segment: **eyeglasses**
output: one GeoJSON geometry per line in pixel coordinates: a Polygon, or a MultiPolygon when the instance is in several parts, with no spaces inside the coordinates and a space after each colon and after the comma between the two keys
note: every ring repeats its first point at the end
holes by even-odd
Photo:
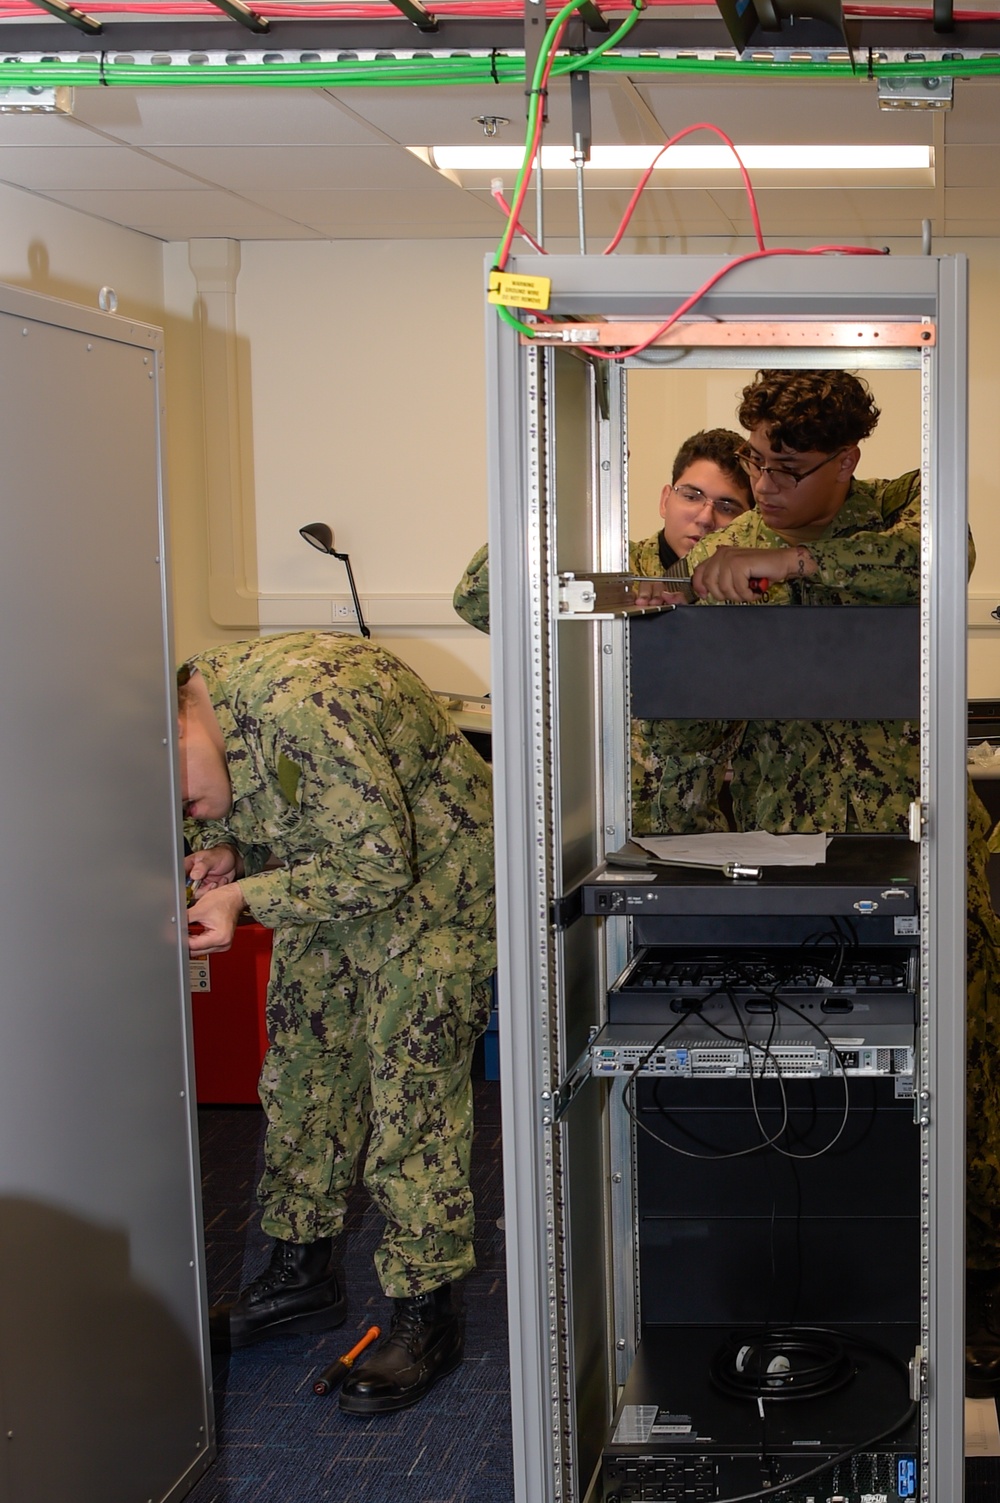
{"type": "Polygon", "coordinates": [[[731,498],[713,498],[696,487],[684,485],[674,485],[670,488],[686,503],[699,510],[707,505],[711,506],[716,515],[723,517],[728,521],[742,514],[748,508],[731,498]]]}
{"type": "Polygon", "coordinates": [[[821,468],[840,457],[846,450],[846,445],[805,471],[797,472],[781,467],[770,466],[762,463],[750,451],[740,451],[736,456],[739,463],[752,480],[763,474],[768,474],[775,485],[784,490],[794,489],[801,481],[815,473],[821,468]]]}

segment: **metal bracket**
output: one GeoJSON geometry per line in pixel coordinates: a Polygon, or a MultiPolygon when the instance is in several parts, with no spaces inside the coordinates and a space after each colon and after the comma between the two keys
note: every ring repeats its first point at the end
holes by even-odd
{"type": "Polygon", "coordinates": [[[926,1394],[927,1384],[927,1362],[922,1347],[918,1345],[915,1349],[914,1354],[909,1363],[909,1395],[912,1403],[919,1403],[926,1394]]]}
{"type": "MultiPolygon", "coordinates": [[[[649,590],[650,580],[642,576],[612,573],[594,573],[586,578],[578,578],[574,572],[564,572],[557,576],[557,607],[559,616],[620,617],[672,610],[674,606],[637,598],[637,587],[641,585],[649,590]]],[[[682,562],[654,580],[657,585],[668,584],[672,592],[682,593],[690,598],[692,593],[690,578],[682,562]]]]}
{"type": "Polygon", "coordinates": [[[430,33],[438,31],[439,27],[438,20],[426,10],[425,6],[418,0],[390,0],[396,9],[421,32],[430,33]]]}
{"type": "Polygon", "coordinates": [[[542,1126],[550,1127],[560,1120],[582,1087],[592,1076],[592,1064],[589,1040],[587,1046],[573,1065],[564,1079],[554,1092],[542,1091],[542,1126]]]}
{"type": "Polygon", "coordinates": [[[89,35],[101,35],[104,29],[102,23],[62,0],[32,0],[32,3],[62,21],[89,35]]]}
{"type": "Polygon", "coordinates": [[[270,30],[270,22],[256,13],[240,0],[211,0],[209,1],[225,14],[255,34],[267,34],[270,30]]]}
{"type": "Polygon", "coordinates": [[[798,321],[778,322],[726,320],[676,323],[660,334],[656,323],[608,320],[589,324],[557,321],[532,326],[532,335],[521,335],[522,344],[580,344],[604,348],[632,347],[647,342],[650,347],[822,347],[872,349],[880,348],[934,347],[937,327],[929,321],[913,322],[798,321]]]}
{"type": "Polygon", "coordinates": [[[910,802],[908,813],[908,828],[909,838],[912,843],[919,844],[924,834],[924,813],[922,801],[919,799],[915,799],[910,802]]]}
{"type": "Polygon", "coordinates": [[[577,7],[577,12],[588,28],[596,32],[607,33],[610,29],[610,23],[604,16],[594,0],[581,0],[577,7]]]}

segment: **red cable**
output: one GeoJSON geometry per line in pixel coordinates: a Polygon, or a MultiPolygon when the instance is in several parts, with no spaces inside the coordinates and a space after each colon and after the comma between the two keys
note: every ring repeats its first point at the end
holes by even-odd
{"type": "Polygon", "coordinates": [[[587,346],[576,346],[596,358],[610,360],[622,360],[643,352],[661,335],[679,320],[720,280],[740,264],[772,256],[789,255],[812,255],[832,253],[866,255],[882,255],[886,253],[875,248],[851,246],[818,246],[807,248],[788,248],[760,249],[729,260],[679,306],[669,318],[651,333],[647,339],[628,349],[613,351],[587,346]]]}
{"type": "Polygon", "coordinates": [[[765,250],[757,207],[750,178],[734,144],[722,130],[713,124],[703,122],[686,127],[672,136],[658,152],[640,180],[632,195],[616,234],[602,254],[608,255],[613,252],[622,238],[641,195],[659,159],[674,144],[695,131],[704,130],[712,131],[730,148],[738,163],[749,202],[752,221],[759,252],[765,250]]]}
{"type": "MultiPolygon", "coordinates": [[[[285,0],[273,3],[264,0],[253,7],[257,14],[276,18],[357,19],[399,20],[399,13],[393,5],[378,3],[367,4],[295,3],[285,0]]],[[[104,14],[175,16],[203,16],[222,20],[216,7],[205,0],[178,0],[175,4],[161,0],[95,0],[86,7],[91,13],[104,14]]],[[[498,19],[523,15],[519,0],[439,0],[432,6],[435,14],[460,18],[498,19]]],[[[918,6],[881,6],[845,4],[844,15],[855,17],[921,20],[932,20],[932,11],[918,6]]],[[[36,17],[37,10],[30,0],[8,0],[0,5],[0,18],[36,17]]],[[[955,10],[954,18],[957,22],[973,24],[1000,20],[1000,11],[955,10]]],[[[690,4],[690,0],[647,0],[647,8],[671,8],[690,4]]],[[[554,14],[559,8],[559,0],[547,0],[545,13],[554,14]]],[[[714,6],[696,4],[695,8],[714,14],[714,6]]]]}
{"type": "MultiPolygon", "coordinates": [[[[515,221],[515,231],[538,253],[544,255],[548,253],[531,235],[519,221],[515,221]]],[[[500,207],[506,217],[510,217],[511,209],[504,197],[501,189],[493,189],[491,195],[500,207]]]]}
{"type": "Polygon", "coordinates": [[[532,169],[531,165],[537,156],[543,125],[545,110],[544,95],[556,53],[569,21],[568,16],[559,28],[553,39],[540,81],[539,89],[542,97],[539,101],[531,150],[525,155],[529,165],[523,176],[511,213],[511,217],[498,251],[497,268],[502,271],[510,254],[510,247],[530,180],[532,169]]]}

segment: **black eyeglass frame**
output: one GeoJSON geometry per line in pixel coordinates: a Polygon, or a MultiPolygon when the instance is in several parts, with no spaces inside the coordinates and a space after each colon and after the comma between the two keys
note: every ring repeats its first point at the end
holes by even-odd
{"type": "MultiPolygon", "coordinates": [[[[847,445],[827,456],[816,465],[803,472],[796,473],[781,466],[774,466],[761,463],[749,451],[743,450],[737,452],[736,457],[737,461],[750,478],[766,473],[774,477],[780,476],[791,481],[790,489],[794,489],[803,480],[814,474],[821,468],[844,454],[850,446],[847,445]]],[[[781,480],[776,480],[776,484],[781,484],[781,480]]]]}

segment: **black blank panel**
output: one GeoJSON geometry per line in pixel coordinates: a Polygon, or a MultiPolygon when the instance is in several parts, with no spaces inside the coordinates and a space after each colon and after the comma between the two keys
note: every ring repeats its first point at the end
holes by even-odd
{"type": "Polygon", "coordinates": [[[640,719],[916,719],[919,714],[919,607],[823,607],[752,608],[680,608],[661,614],[633,618],[630,623],[632,715],[640,719]]]}

